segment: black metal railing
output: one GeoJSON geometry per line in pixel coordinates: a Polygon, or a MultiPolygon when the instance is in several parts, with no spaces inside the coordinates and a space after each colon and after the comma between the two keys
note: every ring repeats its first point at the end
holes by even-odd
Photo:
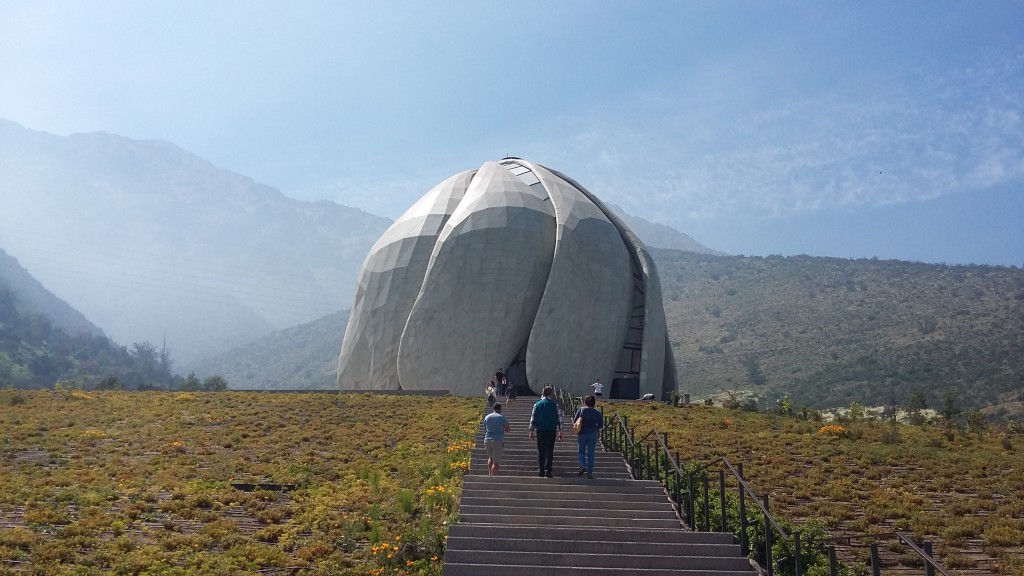
{"type": "Polygon", "coordinates": [[[869,548],[871,572],[873,576],[881,576],[881,561],[879,551],[879,540],[893,537],[903,545],[907,547],[922,560],[926,576],[934,576],[939,573],[945,576],[951,576],[933,556],[933,542],[924,540],[920,546],[912,540],[910,536],[902,532],[894,531],[891,532],[852,534],[828,538],[829,546],[828,550],[831,574],[835,575],[837,562],[835,554],[835,544],[843,542],[852,547],[869,548]]]}
{"type": "MultiPolygon", "coordinates": [[[[575,396],[563,389],[560,388],[555,390],[555,399],[562,414],[571,418],[577,409],[583,406],[582,401],[580,397],[575,396]]],[[[563,427],[571,427],[571,422],[563,422],[563,427]]]]}
{"type": "MultiPolygon", "coordinates": [[[[627,417],[617,413],[612,417],[605,416],[605,424],[601,431],[601,440],[606,450],[621,452],[634,479],[659,481],[664,487],[681,522],[695,531],[732,533],[739,542],[743,555],[753,557],[770,576],[777,572],[802,576],[809,564],[827,563],[830,576],[839,575],[839,564],[836,558],[835,542],[858,539],[854,537],[833,538],[812,529],[812,537],[802,540],[802,530],[789,529],[771,514],[768,494],[758,495],[744,477],[742,464],[734,465],[725,457],[707,462],[681,463],[679,453],[670,451],[668,433],[661,433],[654,429],[638,438],[627,417]],[[717,490],[712,489],[711,480],[713,468],[717,468],[717,490]],[[786,555],[778,559],[772,558],[776,544],[786,555]],[[712,508],[716,508],[717,522],[713,519],[712,508]],[[726,488],[730,482],[735,488],[726,488]]],[[[918,546],[906,535],[895,531],[895,536],[921,558],[927,576],[934,576],[936,572],[949,576],[945,569],[933,558],[930,541],[918,546]]],[[[880,576],[877,543],[871,543],[873,575],[880,576]]],[[[570,413],[575,406],[573,397],[563,392],[560,398],[570,413]]],[[[886,534],[870,534],[863,537],[877,538],[886,534]]]]}

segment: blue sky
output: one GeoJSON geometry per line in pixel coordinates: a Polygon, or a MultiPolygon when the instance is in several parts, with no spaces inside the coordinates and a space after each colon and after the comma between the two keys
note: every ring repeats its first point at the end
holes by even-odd
{"type": "Polygon", "coordinates": [[[432,185],[458,171],[512,154],[567,172],[602,198],[639,216],[676,227],[706,245],[731,253],[893,258],[929,262],[1024,265],[1024,5],[1020,2],[364,2],[61,2],[17,1],[0,4],[0,117],[55,134],[96,131],[166,140],[301,200],[328,199],[394,218],[432,185]]]}

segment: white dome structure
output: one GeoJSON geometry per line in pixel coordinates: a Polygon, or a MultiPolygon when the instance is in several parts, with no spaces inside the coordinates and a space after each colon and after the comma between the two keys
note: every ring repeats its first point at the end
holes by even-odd
{"type": "Polygon", "coordinates": [[[339,359],[338,384],[341,390],[447,390],[456,395],[478,395],[500,367],[522,393],[549,383],[577,394],[586,394],[597,377],[606,383],[605,393],[633,397],[649,393],[660,399],[676,388],[674,363],[668,342],[660,285],[654,264],[643,245],[624,223],[583,187],[562,174],[521,159],[509,158],[454,175],[432,189],[396,220],[372,248],[363,265],[339,359]]]}

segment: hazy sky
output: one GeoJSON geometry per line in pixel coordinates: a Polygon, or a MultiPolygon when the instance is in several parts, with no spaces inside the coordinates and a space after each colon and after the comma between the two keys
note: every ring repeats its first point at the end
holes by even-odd
{"type": "Polygon", "coordinates": [[[299,199],[328,199],[394,218],[432,185],[458,171],[512,154],[567,172],[602,198],[639,216],[676,227],[710,247],[732,253],[872,257],[954,263],[1024,265],[1024,2],[531,2],[395,2],[131,1],[63,2],[15,0],[0,4],[0,117],[55,134],[96,131],[166,140],[299,199]]]}

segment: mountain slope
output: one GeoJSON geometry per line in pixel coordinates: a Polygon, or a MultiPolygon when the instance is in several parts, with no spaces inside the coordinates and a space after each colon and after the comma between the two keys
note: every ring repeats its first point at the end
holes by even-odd
{"type": "Polygon", "coordinates": [[[681,391],[700,396],[727,390],[748,390],[771,403],[788,394],[797,406],[847,406],[851,401],[878,406],[922,392],[934,408],[947,391],[954,394],[962,406],[982,406],[1017,400],[1024,388],[1024,270],[1014,267],[934,265],[910,262],[806,257],[716,257],[676,251],[653,250],[662,281],[671,341],[675,350],[681,391]]]}
{"type": "Polygon", "coordinates": [[[680,250],[698,253],[725,256],[724,252],[715,250],[701,244],[686,234],[668,226],[651,222],[642,218],[628,214],[619,207],[612,204],[610,207],[648,247],[657,248],[680,250]]]}
{"type": "Polygon", "coordinates": [[[306,322],[351,305],[357,270],[369,248],[391,221],[329,202],[308,203],[289,199],[276,190],[217,167],[167,142],[134,140],[104,133],[76,134],[65,138],[31,130],[0,120],[0,243],[43,283],[121,342],[166,342],[182,370],[203,356],[236,346],[278,329],[306,322]]]}
{"type": "Polygon", "coordinates": [[[299,390],[312,389],[335,389],[338,358],[343,334],[350,312],[345,310],[302,325],[274,332],[248,344],[203,360],[194,367],[200,379],[218,374],[225,378],[232,389],[299,390]]]}
{"type": "Polygon", "coordinates": [[[103,336],[102,330],[90,322],[86,317],[48,290],[13,258],[0,247],[0,289],[7,289],[13,297],[14,307],[21,316],[44,315],[53,326],[73,336],[82,333],[98,336],[103,336]]]}
{"type": "Polygon", "coordinates": [[[178,381],[171,372],[171,361],[165,353],[152,346],[134,346],[130,349],[115,344],[79,313],[48,291],[10,256],[0,249],[0,388],[50,388],[59,383],[76,387],[138,388],[166,388],[176,385],[178,381]]]}

